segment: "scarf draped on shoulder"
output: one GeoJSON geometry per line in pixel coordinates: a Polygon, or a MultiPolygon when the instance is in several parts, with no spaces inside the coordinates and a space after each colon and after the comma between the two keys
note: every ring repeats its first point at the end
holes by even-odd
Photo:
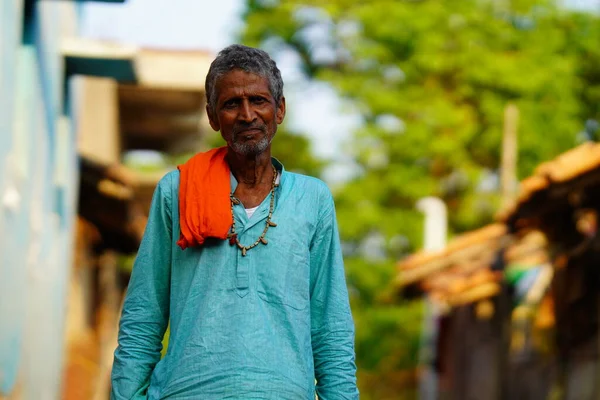
{"type": "Polygon", "coordinates": [[[177,244],[183,249],[202,245],[208,237],[226,239],[233,221],[233,217],[230,204],[230,168],[225,159],[227,152],[227,147],[221,147],[197,154],[183,164],[177,167],[180,172],[179,197],[180,237],[177,244]]]}

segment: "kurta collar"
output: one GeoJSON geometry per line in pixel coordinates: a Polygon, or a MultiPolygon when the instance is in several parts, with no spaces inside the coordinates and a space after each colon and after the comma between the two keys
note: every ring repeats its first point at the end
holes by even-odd
{"type": "MultiPolygon", "coordinates": [[[[271,157],[272,163],[275,167],[278,172],[279,172],[280,176],[279,182],[279,186],[283,186],[284,185],[287,173],[286,172],[284,166],[279,160],[274,157],[271,157]]],[[[232,172],[230,172],[230,181],[231,193],[234,193],[236,189],[238,184],[237,180],[232,172]]]]}

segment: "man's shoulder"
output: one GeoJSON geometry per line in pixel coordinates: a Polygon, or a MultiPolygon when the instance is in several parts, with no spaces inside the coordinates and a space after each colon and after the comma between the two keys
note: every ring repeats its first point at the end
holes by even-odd
{"type": "Polygon", "coordinates": [[[174,187],[177,188],[179,185],[179,174],[180,174],[179,170],[175,169],[168,172],[164,175],[162,177],[159,181],[157,185],[162,191],[169,190],[174,187]]]}
{"type": "Polygon", "coordinates": [[[168,204],[176,200],[177,202],[178,197],[179,185],[179,170],[172,170],[163,175],[158,182],[155,189],[155,195],[159,196],[166,200],[168,204]]]}
{"type": "Polygon", "coordinates": [[[331,194],[330,190],[328,186],[325,182],[320,179],[315,177],[294,172],[286,172],[292,179],[295,186],[299,186],[308,189],[313,190],[320,193],[331,194]]]}
{"type": "Polygon", "coordinates": [[[312,201],[328,203],[332,201],[333,197],[330,188],[325,182],[318,178],[311,176],[293,172],[286,172],[288,175],[292,184],[291,186],[291,190],[296,193],[304,196],[311,195],[315,198],[312,201]]]}

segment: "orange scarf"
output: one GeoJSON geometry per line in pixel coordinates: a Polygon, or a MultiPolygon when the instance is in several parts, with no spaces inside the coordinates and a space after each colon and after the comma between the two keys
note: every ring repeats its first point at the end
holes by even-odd
{"type": "Polygon", "coordinates": [[[225,159],[227,152],[227,147],[221,147],[202,153],[198,153],[184,164],[178,166],[180,173],[179,198],[180,228],[180,237],[177,243],[182,249],[202,245],[207,237],[212,237],[220,239],[226,239],[234,218],[230,206],[230,169],[225,159]]]}

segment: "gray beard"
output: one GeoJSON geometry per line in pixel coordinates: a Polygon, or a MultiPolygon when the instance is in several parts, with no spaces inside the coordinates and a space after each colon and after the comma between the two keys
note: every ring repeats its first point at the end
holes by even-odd
{"type": "Polygon", "coordinates": [[[256,143],[246,143],[234,142],[232,145],[233,150],[237,153],[246,156],[255,156],[260,154],[264,152],[271,143],[267,136],[265,136],[256,143]]]}

